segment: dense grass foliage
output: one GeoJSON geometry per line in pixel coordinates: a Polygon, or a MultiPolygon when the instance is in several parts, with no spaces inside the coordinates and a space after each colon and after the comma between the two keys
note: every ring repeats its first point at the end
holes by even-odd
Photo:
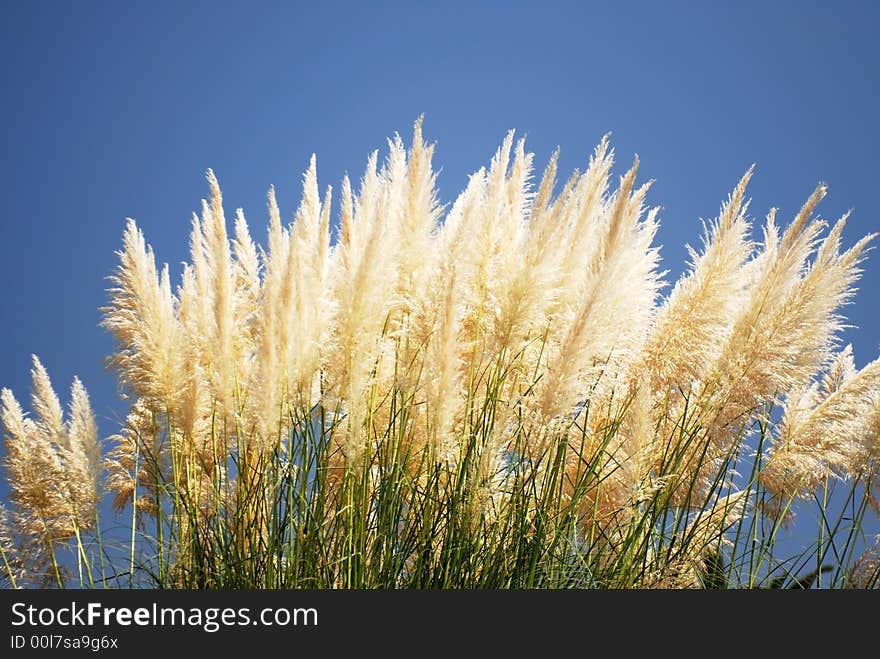
{"type": "Polygon", "coordinates": [[[131,406],[126,424],[102,449],[85,389],[75,380],[66,416],[43,366],[34,356],[32,414],[26,414],[9,389],[1,392],[10,508],[0,508],[3,577],[12,587],[353,588],[598,588],[877,587],[880,551],[863,529],[874,517],[880,437],[880,359],[857,370],[851,348],[840,345],[843,306],[850,302],[871,235],[844,249],[844,217],[829,226],[813,214],[826,190],[820,185],[784,228],[772,210],[755,236],[745,194],[751,170],[739,182],[692,254],[689,268],[666,294],[654,240],[658,210],[644,206],[650,184],[636,185],[638,161],[612,186],[613,153],[606,138],[599,144],[585,170],[558,184],[555,154],[536,187],[532,185],[532,156],[512,133],[449,209],[438,206],[431,146],[423,141],[419,120],[409,149],[395,136],[383,166],[373,152],[357,193],[343,180],[336,235],[331,237],[331,190],[319,193],[314,156],[303,178],[302,202],[287,227],[270,188],[268,245],[256,246],[240,208],[230,237],[219,184],[209,170],[210,197],[192,221],[191,258],[176,288],[133,220],[129,220],[102,323],[117,341],[110,363],[131,406]],[[792,524],[811,535],[797,549],[780,555],[779,538],[792,524]],[[118,515],[101,530],[100,501],[110,494],[118,515]]]}

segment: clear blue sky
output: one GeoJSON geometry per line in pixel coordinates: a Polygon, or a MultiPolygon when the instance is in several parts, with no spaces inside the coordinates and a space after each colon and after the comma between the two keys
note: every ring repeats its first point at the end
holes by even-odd
{"type": "MultiPolygon", "coordinates": [[[[413,120],[424,112],[426,137],[435,141],[441,200],[452,201],[470,173],[486,163],[510,127],[526,133],[540,170],[558,144],[563,172],[584,164],[601,135],[611,130],[621,172],[636,152],[642,160],[641,179],[657,179],[648,201],[662,206],[660,240],[665,269],[681,271],[686,242],[697,243],[700,218],[715,217],[719,204],[751,163],[758,163],[751,189],[753,215],[760,218],[774,205],[787,222],[820,179],[831,187],[820,213],[831,220],[853,207],[846,243],[880,228],[877,157],[880,152],[880,43],[876,38],[880,4],[872,2],[432,2],[57,2],[0,0],[0,132],[0,191],[0,279],[3,283],[0,385],[11,387],[23,402],[28,398],[30,353],[41,356],[65,402],[72,375],[79,374],[91,394],[104,436],[112,433],[124,408],[101,361],[112,349],[110,338],[98,325],[126,216],[134,217],[176,277],[186,257],[190,214],[207,193],[204,171],[216,170],[228,208],[243,207],[256,237],[265,241],[267,186],[275,183],[284,215],[289,219],[298,200],[300,176],[312,152],[317,153],[319,182],[337,187],[344,172],[360,177],[368,153],[397,130],[408,140],[413,120]]],[[[859,367],[880,353],[880,253],[872,253],[849,317],[856,327],[850,333],[859,367]]]]}

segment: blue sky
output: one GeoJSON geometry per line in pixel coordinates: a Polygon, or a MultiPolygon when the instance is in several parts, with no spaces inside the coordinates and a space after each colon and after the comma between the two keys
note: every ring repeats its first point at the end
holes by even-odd
{"type": "MultiPolygon", "coordinates": [[[[11,387],[23,402],[29,397],[29,354],[39,354],[65,401],[72,376],[77,373],[90,391],[103,434],[111,434],[125,409],[101,360],[113,349],[109,336],[97,326],[126,217],[135,217],[162,261],[177,275],[186,256],[189,218],[207,192],[204,170],[215,168],[228,209],[243,207],[256,237],[265,241],[267,186],[275,184],[284,215],[289,219],[298,200],[300,175],[315,151],[320,183],[337,187],[345,171],[359,178],[368,154],[397,130],[408,140],[413,120],[424,112],[426,137],[435,141],[441,201],[452,201],[471,172],[486,163],[510,127],[526,134],[540,171],[556,146],[561,146],[561,171],[583,166],[602,134],[611,131],[621,173],[637,152],[642,160],[641,179],[657,179],[648,200],[662,207],[659,240],[664,267],[677,274],[683,266],[685,242],[697,243],[701,218],[711,218],[749,164],[758,163],[750,190],[752,215],[759,219],[774,205],[786,222],[821,179],[831,188],[819,211],[830,220],[854,208],[845,236],[847,244],[880,227],[877,155],[880,151],[880,45],[874,36],[880,5],[872,2],[662,2],[275,2],[56,2],[3,0],[0,6],[1,148],[0,281],[4,282],[0,385],[11,387]]],[[[856,301],[847,311],[858,366],[880,355],[880,253],[870,255],[856,301]]]]}

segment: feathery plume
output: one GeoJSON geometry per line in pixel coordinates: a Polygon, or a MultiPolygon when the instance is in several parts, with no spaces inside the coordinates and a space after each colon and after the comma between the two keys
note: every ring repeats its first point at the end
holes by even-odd
{"type": "Polygon", "coordinates": [[[825,387],[815,383],[793,395],[786,402],[778,436],[774,438],[767,463],[761,473],[761,482],[778,501],[787,498],[810,496],[825,479],[859,474],[863,465],[869,464],[871,448],[877,437],[871,437],[871,424],[880,395],[880,359],[875,360],[856,373],[851,371],[851,350],[848,346],[839,356],[828,373],[834,388],[828,390],[829,380],[824,380],[825,387]]]}
{"type": "Polygon", "coordinates": [[[116,341],[116,350],[109,359],[110,365],[117,371],[122,385],[129,388],[137,395],[173,411],[182,377],[181,330],[175,311],[176,300],[171,292],[167,265],[159,274],[156,269],[152,248],[146,245],[143,234],[132,220],[128,220],[123,237],[123,250],[118,252],[121,263],[111,281],[114,285],[110,290],[110,303],[102,309],[104,316],[101,324],[112,334],[116,341]]]}
{"type": "Polygon", "coordinates": [[[156,416],[143,399],[138,399],[131,407],[124,426],[119,434],[110,437],[112,447],[107,456],[104,467],[107,471],[106,483],[108,490],[114,493],[112,504],[115,509],[121,510],[130,502],[135,501],[139,514],[156,515],[160,484],[170,481],[168,447],[161,442],[156,416]]]}
{"type": "Polygon", "coordinates": [[[7,451],[3,463],[23,535],[32,536],[44,544],[66,540],[81,530],[88,530],[93,526],[96,518],[100,484],[100,449],[96,426],[86,391],[77,377],[73,380],[69,419],[65,424],[59,402],[45,368],[37,357],[33,355],[32,382],[32,397],[37,420],[28,419],[10,389],[0,391],[0,417],[4,426],[7,451]]]}

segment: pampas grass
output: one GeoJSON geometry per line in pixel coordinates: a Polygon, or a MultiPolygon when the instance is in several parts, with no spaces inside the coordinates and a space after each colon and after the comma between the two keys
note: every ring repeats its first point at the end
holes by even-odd
{"type": "Polygon", "coordinates": [[[75,380],[67,422],[43,365],[34,357],[32,418],[5,388],[1,397],[12,508],[0,510],[0,542],[9,586],[67,584],[69,567],[57,558],[75,539],[78,583],[95,585],[96,557],[102,559],[102,585],[197,587],[624,587],[752,587],[767,585],[877,586],[876,552],[860,531],[874,501],[880,441],[880,368],[877,360],[858,370],[850,347],[841,347],[842,308],[851,301],[872,234],[844,248],[845,217],[829,226],[814,214],[826,190],[820,185],[789,224],[780,224],[773,209],[757,229],[748,214],[748,170],[690,253],[689,267],[665,296],[656,237],[659,209],[647,205],[650,182],[640,183],[638,159],[615,184],[611,174],[615,155],[606,136],[583,171],[558,184],[556,153],[535,186],[532,156],[512,132],[449,208],[439,205],[431,144],[425,143],[419,119],[409,148],[395,135],[382,162],[374,151],[356,190],[346,177],[338,194],[336,234],[331,236],[333,190],[320,194],[315,156],[303,175],[301,202],[286,227],[272,188],[268,194],[269,233],[266,248],[255,245],[242,209],[236,211],[230,237],[218,177],[207,172],[209,196],[192,220],[189,262],[175,288],[133,219],[127,225],[102,322],[117,344],[109,362],[131,406],[127,420],[102,460],[85,389],[75,380]],[[774,546],[801,502],[817,503],[823,527],[800,555],[779,558],[774,546]],[[103,486],[117,511],[131,513],[123,560],[112,555],[96,526],[98,494],[103,486]],[[795,577],[810,565],[817,568],[807,581],[795,577]]]}

